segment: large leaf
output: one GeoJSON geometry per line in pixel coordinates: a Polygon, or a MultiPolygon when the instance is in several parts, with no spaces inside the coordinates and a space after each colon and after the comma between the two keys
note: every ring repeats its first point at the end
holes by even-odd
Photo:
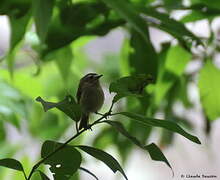
{"type": "Polygon", "coordinates": [[[55,0],[32,0],[34,14],[34,18],[36,26],[36,30],[38,35],[43,43],[46,37],[46,33],[47,34],[50,21],[52,14],[53,7],[55,0]]]}
{"type": "Polygon", "coordinates": [[[20,171],[23,171],[23,167],[21,163],[18,161],[14,159],[8,158],[4,158],[6,159],[1,159],[0,162],[0,166],[6,167],[12,169],[20,171]]]}
{"type": "Polygon", "coordinates": [[[130,120],[134,120],[146,126],[160,127],[164,128],[173,132],[175,132],[194,142],[198,144],[201,144],[200,140],[195,136],[192,135],[188,133],[184,130],[177,124],[175,122],[164,120],[156,119],[147,117],[137,114],[129,112],[122,112],[118,113],[121,114],[130,118],[132,119],[130,120]]]}
{"type": "Polygon", "coordinates": [[[116,27],[122,24],[124,24],[124,20],[118,19],[119,18],[113,19],[108,16],[109,10],[104,3],[100,2],[80,2],[71,4],[67,1],[59,1],[58,6],[57,12],[53,16],[53,17],[49,26],[48,32],[45,41],[47,47],[43,50],[42,55],[45,55],[53,50],[63,47],[68,44],[80,37],[87,35],[104,35],[110,31],[111,29],[116,27]]]}
{"type": "Polygon", "coordinates": [[[220,117],[220,108],[219,110],[220,104],[220,82],[219,84],[220,76],[220,69],[219,69],[214,65],[210,59],[207,59],[207,60],[204,66],[201,70],[199,76],[199,85],[200,97],[202,104],[203,107],[207,115],[210,120],[214,120],[220,117]]]}
{"type": "Polygon", "coordinates": [[[130,140],[135,144],[141,148],[148,151],[150,155],[153,160],[165,162],[171,169],[173,173],[173,171],[172,168],[168,161],[159,148],[153,143],[152,143],[149,145],[143,146],[137,138],[133,137],[123,126],[120,122],[106,120],[105,122],[109,124],[114,128],[120,133],[126,137],[130,140]]]}
{"type": "Polygon", "coordinates": [[[128,51],[129,55],[129,59],[130,71],[132,75],[140,73],[153,75],[151,76],[155,79],[156,79],[157,71],[158,64],[157,55],[152,45],[150,42],[146,42],[140,34],[135,31],[131,31],[130,46],[130,51],[128,51]]]}
{"type": "Polygon", "coordinates": [[[117,93],[113,101],[116,102],[123,97],[130,96],[141,97],[144,89],[148,84],[152,82],[152,78],[150,75],[140,74],[139,75],[124,77],[117,80],[117,81],[110,84],[109,91],[117,93]]]}
{"type": "Polygon", "coordinates": [[[148,45],[149,43],[149,36],[148,27],[145,21],[139,16],[139,12],[136,11],[134,6],[132,6],[132,4],[127,1],[123,0],[117,1],[119,0],[101,0],[104,2],[117,12],[119,15],[129,23],[130,23],[135,30],[140,34],[147,43],[148,45]]]}
{"type": "Polygon", "coordinates": [[[45,112],[52,108],[56,108],[63,112],[73,120],[75,121],[79,121],[81,116],[81,110],[80,105],[76,103],[75,99],[70,95],[67,95],[64,100],[60,101],[61,102],[56,103],[45,101],[40,97],[40,96],[36,98],[36,102],[37,101],[41,103],[43,107],[45,112]]]}
{"type": "MultiPolygon", "coordinates": [[[[66,146],[61,149],[50,157],[45,160],[44,163],[50,165],[50,170],[53,174],[55,180],[66,180],[70,178],[79,168],[82,160],[81,155],[73,146],[66,145],[66,146]]],[[[41,153],[41,157],[44,158],[51,153],[63,144],[52,141],[46,141],[42,146],[41,153]]]]}
{"type": "Polygon", "coordinates": [[[79,145],[81,146],[75,146],[77,147],[84,151],[85,152],[98,159],[105,163],[114,173],[117,171],[121,172],[123,176],[124,176],[126,180],[128,180],[128,179],[125,174],[123,170],[118,162],[114,157],[107,153],[99,149],[92,147],[87,146],[83,146],[79,145]]]}

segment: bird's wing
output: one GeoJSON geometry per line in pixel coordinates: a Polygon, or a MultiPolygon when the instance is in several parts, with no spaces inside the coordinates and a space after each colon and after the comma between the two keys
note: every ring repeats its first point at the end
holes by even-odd
{"type": "Polygon", "coordinates": [[[78,87],[77,94],[77,102],[80,103],[80,100],[82,92],[82,87],[81,82],[78,87]]]}

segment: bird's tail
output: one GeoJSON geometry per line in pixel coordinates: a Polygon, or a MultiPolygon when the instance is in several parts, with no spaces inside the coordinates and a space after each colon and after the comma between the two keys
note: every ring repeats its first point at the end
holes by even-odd
{"type": "Polygon", "coordinates": [[[79,130],[83,129],[84,127],[84,129],[88,128],[88,124],[89,114],[85,114],[83,113],[80,121],[79,130]]]}

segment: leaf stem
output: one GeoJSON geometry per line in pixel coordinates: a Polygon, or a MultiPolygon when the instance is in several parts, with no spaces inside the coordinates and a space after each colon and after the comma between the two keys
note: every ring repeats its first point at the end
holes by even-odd
{"type": "Polygon", "coordinates": [[[22,171],[25,178],[25,180],[29,180],[28,179],[24,170],[22,171]]]}
{"type": "Polygon", "coordinates": [[[62,149],[69,143],[74,139],[76,138],[84,132],[92,127],[96,124],[101,123],[99,122],[103,119],[105,119],[109,116],[111,116],[114,114],[110,113],[113,111],[112,110],[114,104],[113,101],[108,112],[106,113],[101,117],[95,121],[87,128],[77,132],[74,136],[69,139],[64,143],[58,147],[52,152],[42,159],[35,164],[32,169],[28,177],[26,175],[24,171],[25,179],[26,180],[30,180],[33,174],[38,167],[49,158],[56,153],[62,149]]]}

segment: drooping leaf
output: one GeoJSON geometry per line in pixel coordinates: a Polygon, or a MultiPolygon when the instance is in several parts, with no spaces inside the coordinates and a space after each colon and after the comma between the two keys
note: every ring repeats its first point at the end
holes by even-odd
{"type": "Polygon", "coordinates": [[[34,18],[36,26],[36,30],[38,35],[43,43],[46,37],[46,33],[47,34],[50,21],[52,14],[54,4],[55,0],[36,0],[38,1],[32,0],[34,18]]]}
{"type": "Polygon", "coordinates": [[[123,126],[120,122],[107,120],[106,121],[102,121],[108,123],[110,125],[115,129],[118,131],[123,135],[133,142],[133,143],[142,148],[143,147],[139,141],[138,139],[129,134],[129,133],[123,126]]]}
{"type": "Polygon", "coordinates": [[[80,149],[103,162],[115,173],[117,171],[121,172],[123,176],[124,176],[126,180],[128,180],[128,179],[124,172],[122,168],[115,158],[109,154],[99,149],[92,147],[87,146],[83,146],[79,145],[81,146],[75,146],[79,148],[80,148],[80,149]]]}
{"type": "Polygon", "coordinates": [[[141,148],[148,151],[152,159],[153,160],[165,162],[171,169],[173,173],[173,171],[172,168],[168,161],[159,148],[153,143],[149,145],[143,146],[137,138],[132,136],[123,126],[120,122],[113,121],[107,120],[103,122],[105,122],[109,124],[113,127],[119,132],[130,140],[135,144],[141,148]]]}
{"type": "Polygon", "coordinates": [[[200,140],[195,136],[192,135],[188,133],[184,130],[177,124],[175,122],[164,120],[156,119],[147,117],[137,114],[129,112],[121,112],[118,114],[121,114],[130,118],[132,119],[130,120],[134,120],[146,126],[161,127],[173,132],[175,132],[194,142],[198,144],[201,144],[200,140]]]}
{"type": "Polygon", "coordinates": [[[24,37],[27,27],[28,24],[31,16],[31,11],[30,9],[27,13],[22,16],[16,17],[18,16],[9,16],[10,28],[11,28],[10,39],[10,47],[7,58],[7,62],[9,70],[11,74],[12,75],[13,75],[13,71],[14,65],[15,55],[19,47],[18,46],[21,41],[24,37]]]}
{"type": "Polygon", "coordinates": [[[0,166],[6,167],[12,169],[20,171],[23,171],[23,167],[21,163],[17,160],[9,158],[4,158],[6,159],[1,159],[0,162],[0,166]]]}
{"type": "Polygon", "coordinates": [[[40,175],[41,179],[42,180],[50,180],[47,176],[47,175],[43,173],[43,172],[39,170],[40,175]]]}
{"type": "Polygon", "coordinates": [[[145,148],[149,153],[152,159],[156,161],[162,161],[166,163],[170,168],[172,171],[174,177],[174,173],[172,168],[170,164],[164,155],[161,151],[156,144],[152,143],[151,144],[144,146],[144,150],[145,148]]]}
{"type": "Polygon", "coordinates": [[[124,97],[129,96],[141,97],[144,89],[148,84],[152,82],[152,78],[150,75],[140,74],[139,75],[124,77],[121,78],[117,80],[117,81],[110,84],[109,91],[117,93],[113,101],[116,102],[120,99],[124,97]]]}
{"type": "Polygon", "coordinates": [[[83,171],[84,171],[92,176],[97,180],[99,180],[96,175],[89,170],[85,168],[81,167],[79,169],[83,171]]]}
{"type": "Polygon", "coordinates": [[[56,61],[55,61],[62,77],[64,81],[64,84],[68,79],[68,77],[71,71],[71,65],[73,58],[73,56],[72,51],[70,47],[66,47],[61,49],[60,49],[53,53],[55,57],[56,61]]]}
{"type": "MultiPolygon", "coordinates": [[[[59,179],[65,180],[69,179],[79,168],[82,160],[81,155],[73,146],[66,145],[66,146],[58,151],[50,157],[44,161],[44,165],[45,164],[51,165],[50,170],[53,174],[55,180],[61,180],[59,179]]],[[[52,141],[45,141],[43,145],[42,146],[41,153],[41,157],[44,158],[51,153],[63,144],[52,141]]]]}
{"type": "Polygon", "coordinates": [[[199,76],[199,84],[200,98],[202,103],[203,109],[204,107],[205,112],[210,120],[214,120],[220,117],[220,108],[219,110],[220,104],[220,82],[219,84],[220,76],[220,69],[217,68],[210,59],[207,59],[205,64],[203,68],[201,70],[199,76]]]}
{"type": "Polygon", "coordinates": [[[140,34],[147,43],[148,45],[149,43],[149,36],[148,27],[145,21],[139,16],[139,12],[136,11],[134,6],[132,6],[132,4],[127,1],[123,0],[117,1],[119,0],[101,0],[104,2],[110,7],[116,11],[119,15],[129,23],[130,23],[135,30],[140,34]]]}
{"type": "Polygon", "coordinates": [[[41,103],[43,107],[45,112],[52,108],[56,108],[63,112],[73,120],[75,121],[79,121],[81,116],[81,110],[80,105],[76,103],[75,99],[70,95],[67,95],[64,100],[61,101],[57,103],[49,102],[43,100],[40,96],[36,98],[36,102],[37,101],[41,103]]]}

